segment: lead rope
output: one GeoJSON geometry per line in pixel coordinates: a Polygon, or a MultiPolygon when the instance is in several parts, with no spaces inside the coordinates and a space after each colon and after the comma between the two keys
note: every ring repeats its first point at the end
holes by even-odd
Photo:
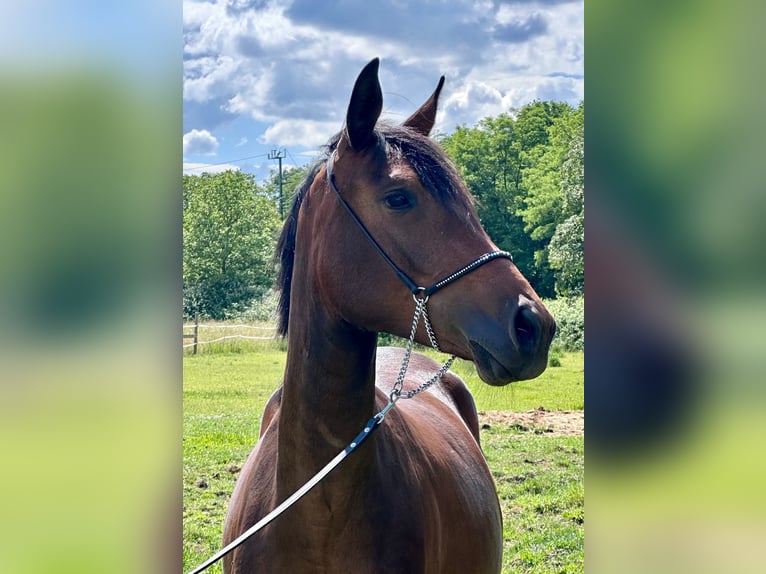
{"type": "Polygon", "coordinates": [[[397,379],[389,395],[389,403],[368,421],[362,431],[354,438],[352,442],[323,468],[300,488],[268,514],[217,553],[188,573],[199,574],[218,561],[275,519],[306,494],[348,456],[362,444],[383,421],[388,412],[394,407],[400,398],[410,399],[429,388],[446,374],[456,357],[452,355],[433,377],[416,388],[402,394],[404,380],[407,370],[418,325],[422,316],[430,343],[435,350],[441,352],[428,316],[427,307],[428,295],[419,296],[421,292],[413,295],[416,305],[410,335],[397,379]]]}

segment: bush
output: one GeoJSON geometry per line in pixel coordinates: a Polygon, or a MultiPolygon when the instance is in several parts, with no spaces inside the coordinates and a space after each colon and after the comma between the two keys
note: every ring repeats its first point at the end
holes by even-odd
{"type": "Polygon", "coordinates": [[[185,286],[183,291],[184,317],[191,320],[197,312],[200,316],[218,320],[224,320],[235,317],[244,311],[254,298],[258,297],[258,288],[244,282],[241,278],[233,277],[219,277],[213,280],[190,286],[185,286]]]}
{"type": "Polygon", "coordinates": [[[551,299],[544,300],[544,303],[557,322],[557,330],[552,345],[565,351],[584,351],[584,297],[580,297],[551,299]]]}
{"type": "Polygon", "coordinates": [[[273,288],[268,290],[260,296],[253,299],[248,307],[238,316],[241,320],[249,322],[277,322],[277,311],[280,295],[278,290],[273,288]]]}

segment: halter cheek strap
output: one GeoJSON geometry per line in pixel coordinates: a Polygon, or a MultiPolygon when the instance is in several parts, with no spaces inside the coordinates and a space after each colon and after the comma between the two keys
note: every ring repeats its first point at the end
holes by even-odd
{"type": "Polygon", "coordinates": [[[420,296],[427,298],[442,288],[494,259],[503,258],[513,261],[511,254],[500,250],[483,254],[472,262],[428,287],[418,286],[403,270],[399,268],[385,252],[369,231],[350,205],[341,194],[335,182],[333,167],[335,152],[328,159],[326,168],[328,181],[341,203],[370,243],[415,297],[420,296]]]}

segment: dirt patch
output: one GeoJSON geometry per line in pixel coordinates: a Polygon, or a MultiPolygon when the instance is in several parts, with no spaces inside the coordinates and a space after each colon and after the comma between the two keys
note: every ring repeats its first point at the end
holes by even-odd
{"type": "Polygon", "coordinates": [[[482,411],[478,412],[480,426],[496,424],[502,424],[515,427],[517,430],[550,436],[584,436],[584,411],[580,410],[556,411],[549,411],[540,406],[538,409],[520,412],[498,411],[482,411]]]}

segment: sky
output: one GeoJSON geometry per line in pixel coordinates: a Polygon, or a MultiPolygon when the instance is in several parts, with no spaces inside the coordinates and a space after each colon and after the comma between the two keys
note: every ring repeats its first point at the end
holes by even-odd
{"type": "Polygon", "coordinates": [[[375,56],[381,58],[380,77],[384,100],[383,119],[393,122],[405,120],[433,92],[442,74],[446,79],[434,132],[450,133],[459,125],[473,127],[482,118],[507,113],[537,99],[563,101],[575,105],[584,98],[584,35],[583,0],[513,0],[504,3],[491,0],[345,0],[322,2],[311,0],[232,0],[215,2],[183,0],[183,154],[185,175],[239,168],[263,181],[278,164],[267,156],[275,151],[284,156],[282,168],[309,163],[332,135],[341,130],[350,93],[360,69],[375,56]]]}

